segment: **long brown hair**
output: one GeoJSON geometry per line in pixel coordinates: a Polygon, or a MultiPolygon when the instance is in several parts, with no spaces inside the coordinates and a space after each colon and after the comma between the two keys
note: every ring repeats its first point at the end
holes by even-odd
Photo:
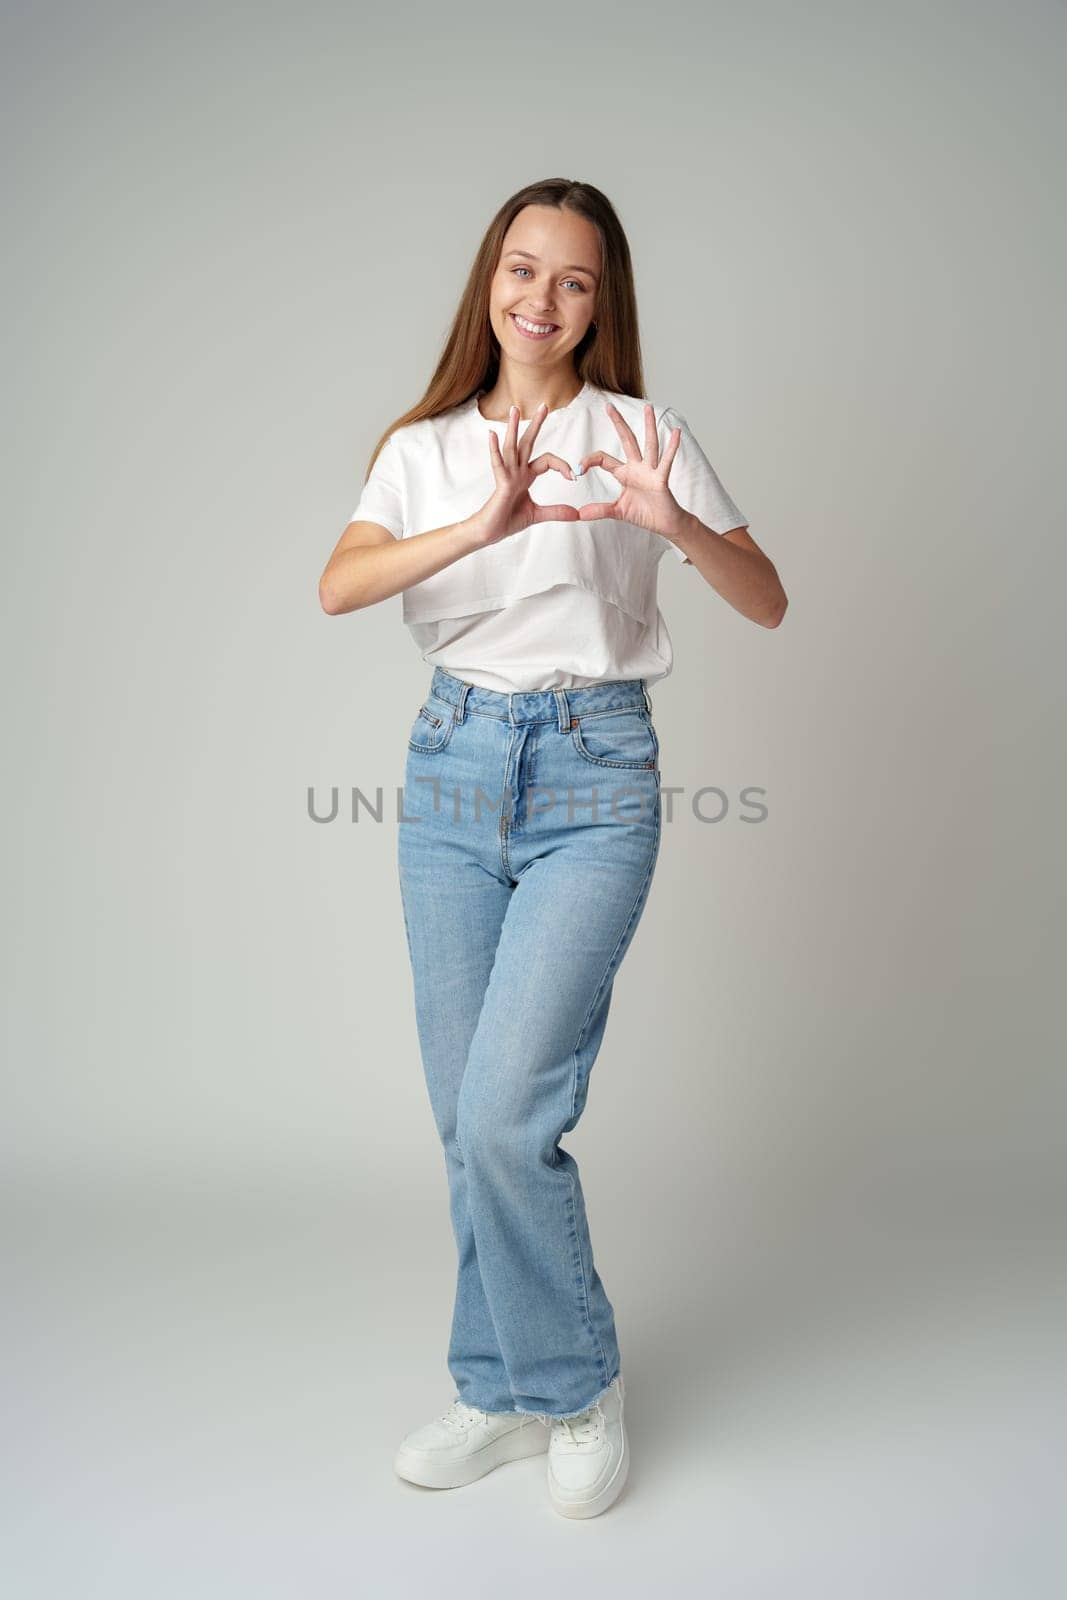
{"type": "Polygon", "coordinates": [[[399,427],[439,415],[496,383],[501,349],[489,319],[491,281],[497,269],[505,236],[517,213],[529,205],[565,207],[590,221],[597,230],[601,245],[602,271],[596,299],[596,328],[590,327],[574,352],[575,371],[581,380],[613,392],[646,399],[632,264],[627,238],[612,204],[599,188],[576,180],[554,178],[526,185],[503,203],[487,229],[477,251],[442,354],[422,400],[392,423],[376,444],[367,469],[368,478],[383,444],[399,427]]]}

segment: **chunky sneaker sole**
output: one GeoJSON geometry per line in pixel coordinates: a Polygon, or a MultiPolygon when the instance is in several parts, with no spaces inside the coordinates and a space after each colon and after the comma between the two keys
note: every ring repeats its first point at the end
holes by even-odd
{"type": "Polygon", "coordinates": [[[550,1430],[539,1418],[523,1414],[474,1412],[465,1407],[460,1420],[470,1426],[445,1425],[441,1418],[407,1436],[401,1444],[394,1459],[394,1472],[402,1479],[427,1488],[455,1488],[474,1482],[502,1464],[547,1452],[550,1430]]]}

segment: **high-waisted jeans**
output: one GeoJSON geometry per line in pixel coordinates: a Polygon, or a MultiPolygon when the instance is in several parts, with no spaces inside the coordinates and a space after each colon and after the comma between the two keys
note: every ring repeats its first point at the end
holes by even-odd
{"type": "Polygon", "coordinates": [[[614,1313],[594,1263],[578,1165],[559,1140],[578,1123],[605,1030],[614,979],[648,898],[660,842],[659,744],[643,679],[612,681],[581,689],[502,693],[475,686],[435,666],[427,694],[410,728],[397,859],[413,980],[417,1031],[433,1115],[443,1145],[458,1271],[447,1364],[460,1398],[481,1410],[549,1416],[577,1415],[601,1396],[621,1369],[614,1313]]]}

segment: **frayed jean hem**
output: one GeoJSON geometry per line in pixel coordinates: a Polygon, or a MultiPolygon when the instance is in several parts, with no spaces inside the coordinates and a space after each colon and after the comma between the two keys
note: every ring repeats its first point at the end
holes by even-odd
{"type": "Polygon", "coordinates": [[[572,1411],[561,1413],[550,1413],[528,1409],[516,1403],[515,1410],[518,1414],[537,1417],[544,1422],[549,1424],[553,1421],[566,1417],[575,1417],[592,1408],[606,1395],[619,1375],[618,1370],[610,1381],[587,1404],[572,1411]]]}

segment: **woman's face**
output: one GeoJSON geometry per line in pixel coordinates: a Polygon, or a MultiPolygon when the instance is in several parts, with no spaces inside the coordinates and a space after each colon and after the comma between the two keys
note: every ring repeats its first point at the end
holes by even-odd
{"type": "Polygon", "coordinates": [[[594,317],[601,270],[600,238],[593,224],[565,208],[531,205],[518,212],[504,238],[501,255],[491,286],[490,319],[504,358],[547,370],[556,367],[562,359],[573,368],[569,355],[582,339],[594,317]]]}

